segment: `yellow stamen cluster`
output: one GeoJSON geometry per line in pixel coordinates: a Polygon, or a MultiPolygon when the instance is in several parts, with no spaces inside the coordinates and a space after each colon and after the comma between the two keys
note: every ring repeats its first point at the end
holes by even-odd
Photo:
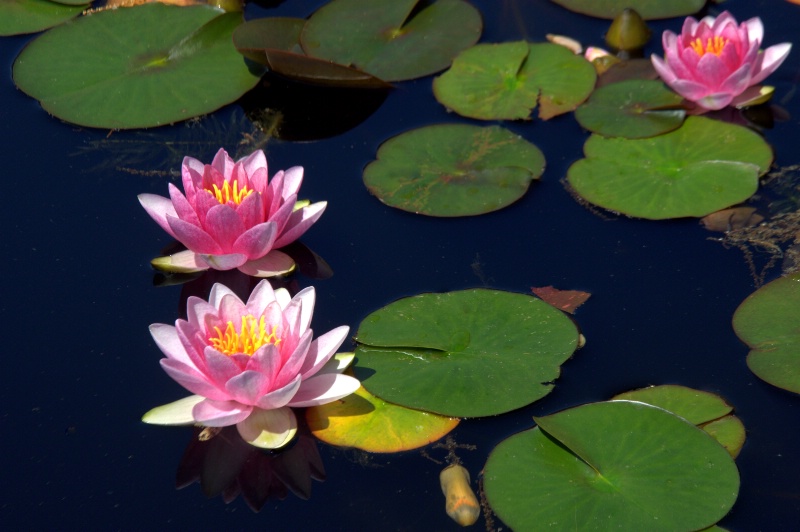
{"type": "Polygon", "coordinates": [[[221,189],[216,184],[212,184],[212,189],[207,189],[205,190],[215,197],[222,205],[232,201],[234,203],[238,205],[248,196],[253,192],[253,189],[249,189],[245,184],[240,190],[238,181],[234,180],[231,187],[231,182],[226,180],[221,189]]]}
{"type": "Polygon", "coordinates": [[[281,340],[276,336],[276,325],[272,326],[271,330],[268,334],[264,316],[258,320],[250,314],[242,317],[240,327],[238,331],[232,321],[228,321],[224,333],[218,326],[213,327],[217,335],[208,339],[210,345],[219,351],[227,355],[240,354],[251,355],[261,347],[267,344],[279,344],[281,340]]]}
{"type": "Polygon", "coordinates": [[[725,46],[730,41],[720,36],[714,36],[716,37],[706,39],[705,46],[700,38],[698,38],[691,42],[690,45],[695,52],[700,56],[703,56],[704,54],[711,53],[717,56],[720,56],[725,46]]]}

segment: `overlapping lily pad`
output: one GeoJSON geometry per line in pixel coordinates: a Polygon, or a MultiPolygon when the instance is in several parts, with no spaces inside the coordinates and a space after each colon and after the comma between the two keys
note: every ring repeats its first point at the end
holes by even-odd
{"type": "Polygon", "coordinates": [[[129,8],[104,11],[48,31],[26,47],[14,63],[13,76],[19,88],[40,101],[45,110],[69,122],[101,128],[128,128],[158,126],[208,113],[235,100],[259,82],[259,73],[251,71],[232,43],[232,32],[242,19],[241,13],[227,13],[207,6],[177,7],[156,3],[129,8]],[[147,28],[148,38],[141,38],[142,28],[147,28]]]}
{"type": "Polygon", "coordinates": [[[591,136],[584,146],[585,158],[574,163],[568,170],[568,182],[577,194],[589,202],[604,208],[632,216],[653,219],[660,219],[695,216],[700,217],[745,200],[757,190],[759,176],[767,172],[772,160],[772,149],[758,134],[746,128],[701,117],[689,117],[680,128],[667,134],[645,139],[606,138],[596,134],[591,136]]]}
{"type": "Polygon", "coordinates": [[[409,131],[387,141],[379,148],[376,161],[371,162],[364,170],[363,179],[367,188],[385,204],[410,212],[443,217],[478,215],[500,209],[519,199],[527,190],[531,181],[538,178],[544,170],[544,156],[538,148],[513,133],[497,126],[483,127],[460,124],[441,124],[409,131]]]}
{"type": "Polygon", "coordinates": [[[402,299],[372,313],[362,321],[355,338],[358,343],[354,372],[365,388],[382,399],[408,407],[456,417],[474,417],[500,414],[529,404],[548,394],[560,372],[560,365],[570,357],[577,345],[578,332],[573,322],[561,312],[536,297],[501,291],[476,289],[445,293],[428,293],[402,299]]]}
{"type": "Polygon", "coordinates": [[[484,120],[505,119],[529,119],[532,111],[539,104],[539,118],[546,119],[573,110],[590,95],[596,82],[596,72],[591,63],[561,46],[549,43],[533,44],[520,41],[498,44],[481,44],[464,51],[454,60],[451,68],[441,76],[434,80],[434,93],[438,101],[461,115],[484,120]]]}
{"type": "Polygon", "coordinates": [[[89,2],[85,0],[78,2],[52,2],[48,0],[4,0],[0,5],[0,36],[4,36],[37,32],[59,24],[75,17],[88,7],[89,2]]]}
{"type": "Polygon", "coordinates": [[[445,69],[459,52],[478,41],[482,28],[481,14],[470,4],[462,0],[436,0],[418,11],[414,10],[420,0],[334,0],[315,12],[304,27],[301,37],[302,47],[308,55],[330,60],[343,65],[351,65],[386,81],[398,81],[422,77],[445,69]]]}
{"type": "Polygon", "coordinates": [[[612,19],[622,12],[626,8],[634,9],[645,19],[657,19],[691,15],[697,13],[705,4],[706,0],[672,0],[668,1],[660,0],[552,0],[553,2],[573,11],[600,18],[612,19]]]}
{"type": "Polygon", "coordinates": [[[739,475],[732,458],[713,438],[687,421],[663,409],[637,402],[611,401],[580,406],[535,420],[539,426],[511,437],[499,444],[491,453],[484,470],[484,489],[491,507],[503,521],[515,530],[538,530],[544,522],[551,529],[590,530],[697,530],[713,525],[730,510],[738,495],[739,475]]]}
{"type": "Polygon", "coordinates": [[[795,273],[768,283],[752,294],[737,308],[733,318],[733,327],[739,338],[751,348],[747,358],[748,367],[761,379],[773,385],[800,394],[800,274],[795,273]]]}
{"type": "Polygon", "coordinates": [[[594,91],[586,103],[576,110],[575,117],[582,126],[590,131],[609,137],[644,138],[662,134],[680,127],[685,117],[685,111],[679,107],[683,99],[659,81],[643,80],[630,80],[604,86],[594,91]]]}

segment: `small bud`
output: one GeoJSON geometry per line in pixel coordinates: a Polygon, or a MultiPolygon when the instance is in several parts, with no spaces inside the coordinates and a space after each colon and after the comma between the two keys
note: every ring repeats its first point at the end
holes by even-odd
{"type": "Polygon", "coordinates": [[[625,8],[613,21],[604,39],[608,45],[619,51],[630,51],[642,48],[650,38],[651,32],[642,17],[634,10],[630,8],[625,8]]]}
{"type": "Polygon", "coordinates": [[[461,465],[454,464],[445,468],[440,474],[440,484],[446,499],[446,512],[448,516],[461,526],[469,526],[475,523],[480,515],[480,506],[476,497],[470,486],[470,479],[468,471],[461,465]]]}

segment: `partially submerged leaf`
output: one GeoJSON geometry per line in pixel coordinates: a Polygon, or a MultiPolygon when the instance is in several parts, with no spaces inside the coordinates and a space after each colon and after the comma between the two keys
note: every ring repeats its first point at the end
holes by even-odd
{"type": "Polygon", "coordinates": [[[587,292],[575,290],[559,290],[551,286],[539,287],[541,288],[532,287],[531,289],[534,294],[546,302],[563,311],[573,314],[577,308],[587,301],[591,295],[587,292]]]}

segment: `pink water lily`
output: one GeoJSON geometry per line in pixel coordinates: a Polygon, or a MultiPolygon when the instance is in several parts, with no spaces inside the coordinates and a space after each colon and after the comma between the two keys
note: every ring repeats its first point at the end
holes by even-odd
{"type": "Polygon", "coordinates": [[[696,103],[705,110],[716,110],[731,105],[736,105],[752,99],[758,92],[754,86],[758,84],[778,68],[790,52],[791,43],[778,44],[760,51],[764,30],[761,19],[753,18],[739,24],[729,12],[725,11],[717,17],[706,17],[699,21],[689,16],[685,21],[681,34],[677,35],[671,31],[665,31],[662,39],[665,52],[665,59],[653,54],[651,60],[660,77],[674,90],[686,99],[696,103]]]}
{"type": "Polygon", "coordinates": [[[303,167],[295,167],[277,172],[270,181],[268,177],[266,156],[259,150],[236,162],[221,148],[209,165],[187,156],[182,163],[182,178],[185,195],[174,184],[169,184],[169,198],[151,194],[141,194],[137,198],[148,213],[166,232],[189,248],[160,262],[154,261],[154,265],[175,271],[226,270],[237,268],[247,274],[264,277],[293,268],[293,262],[288,256],[276,250],[296,240],[321,216],[326,206],[326,201],[303,206],[297,203],[297,194],[303,179],[303,167]]]}
{"type": "Polygon", "coordinates": [[[348,395],[359,387],[359,380],[340,373],[346,366],[333,356],[348,334],[349,326],[338,327],[314,339],[310,324],[315,302],[314,287],[303,289],[291,299],[285,289],[273,290],[267,280],[259,282],[246,304],[224,285],[214,284],[207,301],[191,296],[187,303],[187,320],[178,319],[174,326],[154,323],[150,328],[151,334],[166,358],[161,360],[162,367],[176,381],[195,395],[152,410],[144,416],[143,421],[158,424],[176,424],[197,423],[211,427],[235,425],[244,439],[257,446],[268,448],[280,447],[293,437],[297,426],[291,407],[306,407],[324,404],[348,395]]]}

